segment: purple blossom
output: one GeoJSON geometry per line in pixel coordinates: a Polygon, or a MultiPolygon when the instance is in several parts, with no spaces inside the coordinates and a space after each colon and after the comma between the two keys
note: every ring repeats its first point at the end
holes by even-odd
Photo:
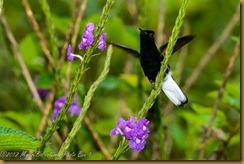
{"type": "Polygon", "coordinates": [[[140,151],[145,148],[146,140],[147,139],[149,135],[148,135],[150,131],[148,130],[148,126],[149,122],[147,119],[143,118],[139,120],[136,123],[136,119],[134,117],[130,117],[126,122],[124,119],[120,118],[118,123],[116,127],[110,131],[110,136],[120,134],[124,136],[128,141],[129,139],[129,147],[135,151],[139,152],[140,151]]]}
{"type": "Polygon", "coordinates": [[[81,111],[81,107],[80,109],[78,102],[77,104],[77,101],[73,101],[70,106],[68,110],[69,114],[71,115],[69,116],[79,115],[81,111]]]}
{"type": "MultiPolygon", "coordinates": [[[[44,88],[37,88],[37,92],[42,100],[45,100],[49,93],[50,93],[50,89],[44,88]]],[[[38,75],[35,75],[35,76],[33,80],[35,84],[35,86],[38,82],[38,75]]]]}
{"type": "Polygon", "coordinates": [[[94,24],[92,23],[88,23],[86,26],[86,28],[82,37],[82,41],[80,43],[78,47],[80,49],[86,49],[92,44],[94,40],[94,36],[92,32],[93,32],[94,28],[94,24]]]}
{"type": "MultiPolygon", "coordinates": [[[[93,32],[95,28],[93,23],[88,23],[86,26],[85,31],[84,29],[84,34],[82,35],[82,39],[79,45],[78,46],[79,49],[87,49],[94,41],[94,37],[93,32]]],[[[103,51],[106,47],[106,43],[105,39],[106,37],[106,33],[102,33],[99,38],[98,43],[98,44],[97,48],[103,51]]],[[[82,62],[83,60],[83,58],[79,55],[73,53],[71,45],[69,45],[67,49],[67,58],[69,61],[73,61],[75,56],[81,59],[82,62]]]]}
{"type": "Polygon", "coordinates": [[[106,43],[105,39],[106,37],[106,33],[102,33],[100,37],[99,38],[98,49],[99,49],[103,51],[106,47],[106,43]]]}
{"type": "Polygon", "coordinates": [[[141,140],[138,138],[136,138],[132,140],[129,140],[129,147],[134,150],[134,151],[139,152],[144,149],[146,142],[146,140],[141,140]]]}
{"type": "Polygon", "coordinates": [[[92,23],[88,23],[86,26],[86,31],[91,32],[93,32],[94,28],[94,24],[92,23]]]}
{"type": "MultiPolygon", "coordinates": [[[[46,88],[37,88],[37,92],[42,100],[45,100],[48,95],[50,91],[50,89],[46,88]]],[[[35,84],[35,86],[38,82],[38,77],[39,79],[38,75],[35,75],[33,79],[33,80],[35,84]]],[[[38,87],[37,85],[36,87],[38,87]]]]}
{"type": "Polygon", "coordinates": [[[73,61],[74,57],[72,54],[72,48],[70,44],[67,49],[67,58],[69,61],[73,61]]]}
{"type": "Polygon", "coordinates": [[[70,44],[67,49],[67,58],[69,61],[73,61],[74,59],[74,57],[76,57],[80,59],[82,62],[83,60],[83,58],[79,55],[72,53],[72,48],[70,44]]]}
{"type": "MultiPolygon", "coordinates": [[[[58,98],[54,103],[54,111],[52,115],[52,120],[56,119],[56,118],[58,114],[61,110],[64,104],[65,104],[66,98],[65,96],[58,98]]],[[[70,115],[70,116],[79,115],[81,110],[81,109],[78,104],[76,100],[74,100],[71,104],[68,110],[68,111],[70,115]]]]}
{"type": "Polygon", "coordinates": [[[37,91],[41,99],[44,100],[48,95],[50,91],[51,90],[47,89],[37,88],[37,91]]]}

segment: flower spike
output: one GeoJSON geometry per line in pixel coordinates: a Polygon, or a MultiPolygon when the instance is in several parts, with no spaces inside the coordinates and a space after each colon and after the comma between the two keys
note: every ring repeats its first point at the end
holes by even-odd
{"type": "Polygon", "coordinates": [[[86,26],[86,28],[82,37],[82,41],[80,43],[78,47],[80,49],[86,49],[93,43],[94,39],[93,31],[94,29],[94,24],[92,23],[88,23],[86,26]]]}
{"type": "Polygon", "coordinates": [[[138,152],[144,149],[146,142],[147,137],[148,139],[149,133],[148,126],[149,122],[147,119],[143,118],[139,120],[136,123],[136,118],[132,117],[130,117],[126,122],[124,119],[120,118],[118,124],[115,128],[110,131],[110,136],[120,134],[124,136],[128,141],[129,139],[129,147],[135,151],[138,152]]]}

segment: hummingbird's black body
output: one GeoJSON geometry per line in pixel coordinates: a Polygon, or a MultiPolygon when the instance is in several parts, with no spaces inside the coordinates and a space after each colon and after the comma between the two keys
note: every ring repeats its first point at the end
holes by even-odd
{"type": "MultiPolygon", "coordinates": [[[[144,31],[140,29],[141,30],[140,37],[140,62],[145,75],[146,75],[150,82],[154,83],[156,79],[156,77],[159,71],[161,66],[161,62],[164,58],[164,57],[160,52],[156,46],[155,42],[154,41],[154,32],[149,30],[146,30],[144,31]]],[[[166,72],[166,74],[169,70],[169,67],[166,72]]]]}
{"type": "MultiPolygon", "coordinates": [[[[166,48],[168,44],[168,43],[165,44],[158,49],[155,43],[154,36],[154,32],[150,30],[144,30],[140,29],[140,53],[137,51],[122,45],[111,43],[117,47],[121,48],[130,53],[134,56],[140,59],[141,66],[143,70],[145,75],[149,80],[153,85],[154,83],[157,75],[160,70],[161,64],[164,58],[166,48]]],[[[179,106],[183,106],[187,104],[188,100],[186,96],[181,90],[174,80],[172,76],[172,74],[170,70],[170,66],[169,65],[164,76],[164,79],[161,87],[164,92],[167,96],[175,105],[179,106]]],[[[190,35],[189,35],[177,39],[177,41],[173,50],[173,54],[175,52],[194,38],[194,36],[190,35]]]]}
{"type": "MultiPolygon", "coordinates": [[[[154,39],[154,32],[150,30],[144,30],[140,29],[141,33],[140,34],[140,62],[144,73],[147,77],[151,83],[154,83],[157,75],[160,70],[162,60],[164,59],[164,54],[161,53],[156,46],[154,39]]],[[[188,100],[184,93],[181,90],[174,80],[172,76],[171,75],[170,68],[169,65],[164,76],[164,79],[161,87],[164,92],[173,103],[178,106],[183,106],[187,104],[188,100]]]]}

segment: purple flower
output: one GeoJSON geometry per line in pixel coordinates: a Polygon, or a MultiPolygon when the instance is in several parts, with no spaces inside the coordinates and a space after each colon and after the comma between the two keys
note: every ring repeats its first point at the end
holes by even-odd
{"type": "Polygon", "coordinates": [[[94,30],[94,24],[92,23],[88,23],[86,26],[86,31],[91,32],[95,31],[94,30]]]}
{"type": "MultiPolygon", "coordinates": [[[[61,110],[64,104],[65,104],[66,98],[64,95],[63,97],[61,97],[54,102],[54,111],[52,115],[52,120],[56,119],[56,118],[58,114],[61,110]]],[[[79,115],[81,110],[81,109],[75,99],[71,104],[68,110],[68,111],[70,115],[70,116],[79,115]]]]}
{"type": "Polygon", "coordinates": [[[138,138],[133,139],[135,140],[129,140],[129,147],[134,150],[134,151],[139,152],[144,149],[146,142],[145,140],[141,140],[138,138]]]}
{"type": "Polygon", "coordinates": [[[106,37],[106,33],[105,33],[101,34],[101,36],[99,38],[98,49],[102,50],[103,51],[106,47],[106,43],[105,39],[106,37]]]}
{"type": "Polygon", "coordinates": [[[94,24],[92,23],[88,23],[86,26],[86,28],[82,37],[82,41],[80,43],[78,47],[80,49],[86,49],[92,44],[94,40],[94,36],[92,32],[93,32],[94,28],[94,24]]]}
{"type": "Polygon", "coordinates": [[[83,58],[79,55],[72,53],[72,48],[70,44],[67,49],[67,58],[69,61],[73,61],[74,59],[74,57],[76,57],[80,59],[82,62],[83,60],[83,58]]]}
{"type": "Polygon", "coordinates": [[[129,147],[135,151],[139,152],[140,151],[145,148],[146,140],[147,139],[149,135],[148,135],[150,131],[148,130],[148,126],[149,122],[147,119],[143,118],[139,120],[136,123],[136,119],[134,117],[130,117],[126,122],[124,119],[120,118],[118,123],[116,127],[110,131],[110,136],[120,134],[124,136],[128,141],[129,139],[129,147]]]}
{"type": "Polygon", "coordinates": [[[79,115],[81,111],[81,108],[80,108],[78,103],[75,101],[73,101],[70,106],[68,110],[68,111],[70,115],[70,116],[79,115]]]}
{"type": "Polygon", "coordinates": [[[44,100],[48,95],[50,91],[51,90],[47,89],[37,88],[37,91],[41,99],[44,100]]]}
{"type": "Polygon", "coordinates": [[[68,45],[67,52],[67,58],[69,61],[73,61],[74,57],[72,54],[72,49],[71,45],[68,45]]]}
{"type": "Polygon", "coordinates": [[[113,136],[111,135],[116,135],[120,133],[122,135],[123,135],[123,131],[122,133],[121,128],[125,126],[126,122],[124,119],[120,118],[119,117],[119,121],[118,124],[115,128],[110,131],[110,135],[113,136]]]}
{"type": "MultiPolygon", "coordinates": [[[[88,23],[86,26],[85,31],[84,29],[84,34],[82,35],[82,39],[79,45],[78,46],[79,49],[87,49],[94,41],[94,37],[93,32],[95,28],[93,23],[88,23]]],[[[99,38],[98,42],[98,46],[97,48],[103,51],[106,47],[106,43],[105,39],[106,37],[106,33],[103,33],[99,38]]],[[[73,61],[75,56],[81,59],[82,62],[83,60],[83,58],[79,55],[72,53],[72,48],[70,44],[67,49],[67,58],[69,61],[73,61]]]]}
{"type": "MultiPolygon", "coordinates": [[[[44,88],[37,88],[37,92],[42,100],[45,100],[48,95],[50,91],[50,89],[44,88]]],[[[38,82],[38,75],[35,75],[34,79],[33,80],[35,84],[35,86],[38,82]]]]}

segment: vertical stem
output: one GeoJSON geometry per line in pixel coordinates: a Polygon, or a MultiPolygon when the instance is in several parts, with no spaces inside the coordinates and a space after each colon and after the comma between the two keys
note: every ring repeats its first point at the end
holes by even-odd
{"type": "Polygon", "coordinates": [[[212,114],[210,119],[209,124],[207,128],[206,134],[203,139],[204,145],[201,151],[200,152],[199,158],[201,161],[204,157],[204,156],[206,149],[207,145],[207,141],[210,135],[214,121],[216,116],[220,101],[221,101],[222,96],[224,92],[224,89],[228,81],[233,70],[234,65],[237,58],[239,54],[239,52],[240,42],[238,41],[235,46],[234,51],[227,68],[225,73],[220,87],[218,93],[217,97],[214,104],[212,114]]]}
{"type": "Polygon", "coordinates": [[[98,79],[94,82],[87,93],[86,98],[85,96],[84,102],[81,113],[80,114],[75,122],[73,127],[70,132],[67,138],[61,147],[57,155],[56,160],[62,159],[65,152],[68,148],[71,142],[81,127],[82,122],[85,115],[90,105],[90,103],[95,91],[98,87],[98,86],[105,78],[109,71],[110,61],[112,53],[112,48],[111,44],[108,48],[103,71],[102,72],[98,79]]]}
{"type": "MultiPolygon", "coordinates": [[[[69,28],[69,31],[67,31],[66,36],[66,40],[63,46],[62,45],[61,55],[59,61],[59,66],[61,67],[65,59],[66,55],[66,50],[68,46],[70,38],[71,38],[71,44],[73,48],[74,44],[75,45],[77,38],[80,27],[80,23],[86,8],[87,4],[87,0],[83,0],[83,1],[79,8],[77,7],[78,12],[77,14],[75,10],[74,13],[72,17],[73,20],[72,21],[69,28]],[[73,31],[72,39],[71,37],[72,31],[73,31]]],[[[75,3],[74,5],[76,5],[75,3]]]]}
{"type": "Polygon", "coordinates": [[[40,97],[38,93],[35,85],[32,79],[29,71],[22,57],[22,55],[19,50],[18,44],[11,31],[7,23],[7,22],[3,16],[1,16],[0,19],[0,21],[6,33],[6,35],[11,44],[13,52],[19,63],[20,68],[24,77],[26,81],[28,86],[29,86],[30,90],[33,95],[35,101],[37,105],[41,111],[42,112],[44,112],[44,106],[40,97]]]}
{"type": "Polygon", "coordinates": [[[187,91],[196,81],[200,75],[202,71],[206,66],[213,56],[217,54],[216,52],[220,47],[226,40],[230,34],[231,32],[239,21],[240,19],[240,5],[238,4],[235,12],[230,20],[219,37],[215,42],[208,50],[203,56],[202,58],[197,65],[197,66],[188,79],[182,89],[185,91],[187,91]]]}
{"type": "Polygon", "coordinates": [[[42,50],[49,62],[52,67],[54,67],[54,60],[48,48],[47,41],[43,36],[43,35],[40,30],[40,28],[35,18],[32,10],[28,1],[29,0],[22,0],[22,3],[25,9],[27,17],[36,35],[36,36],[38,39],[42,50]]]}
{"type": "Polygon", "coordinates": [[[89,118],[87,117],[84,118],[84,123],[86,127],[87,127],[90,132],[92,136],[94,141],[99,149],[103,155],[105,160],[109,160],[110,159],[110,155],[104,144],[102,140],[98,134],[93,127],[89,118]]]}
{"type": "Polygon", "coordinates": [[[4,0],[0,0],[0,17],[2,13],[3,1],[4,0]]]}
{"type": "Polygon", "coordinates": [[[114,154],[111,159],[114,160],[118,160],[120,156],[128,150],[128,141],[123,138],[123,139],[120,143],[118,148],[114,154]]]}
{"type": "Polygon", "coordinates": [[[58,67],[58,54],[57,43],[57,39],[55,35],[55,30],[54,23],[52,19],[50,9],[48,4],[46,0],[41,0],[39,1],[42,7],[42,9],[45,15],[47,23],[47,27],[50,41],[51,52],[54,59],[54,65],[57,70],[58,67]]]}
{"type": "Polygon", "coordinates": [[[81,64],[80,64],[79,68],[74,78],[74,80],[71,86],[70,92],[66,99],[66,101],[62,109],[59,113],[57,117],[54,121],[51,126],[48,130],[46,134],[44,136],[41,141],[41,143],[34,155],[34,158],[37,159],[36,153],[42,153],[44,149],[45,145],[50,139],[58,127],[58,123],[64,118],[64,116],[68,109],[71,103],[73,102],[74,96],[77,90],[79,82],[80,81],[83,74],[85,70],[85,67],[83,63],[81,64]]]}
{"type": "Polygon", "coordinates": [[[164,56],[164,60],[162,61],[160,71],[157,76],[156,78],[155,85],[155,89],[152,90],[147,101],[144,104],[142,108],[138,114],[138,119],[145,117],[147,112],[152,106],[156,98],[159,94],[161,91],[161,87],[163,80],[164,75],[167,68],[168,62],[170,57],[171,57],[173,50],[173,48],[177,40],[178,34],[179,36],[180,29],[182,25],[184,17],[185,17],[187,5],[188,5],[188,0],[183,0],[181,7],[179,11],[179,14],[176,20],[175,25],[173,29],[172,34],[169,41],[168,45],[166,49],[166,55],[164,56]]]}
{"type": "Polygon", "coordinates": [[[159,149],[159,154],[160,154],[159,156],[160,160],[165,160],[166,157],[165,152],[164,139],[165,137],[163,132],[162,123],[163,123],[162,120],[159,106],[159,102],[158,98],[157,98],[154,104],[154,110],[155,114],[153,115],[155,115],[157,132],[158,136],[158,144],[157,142],[159,149]]]}

